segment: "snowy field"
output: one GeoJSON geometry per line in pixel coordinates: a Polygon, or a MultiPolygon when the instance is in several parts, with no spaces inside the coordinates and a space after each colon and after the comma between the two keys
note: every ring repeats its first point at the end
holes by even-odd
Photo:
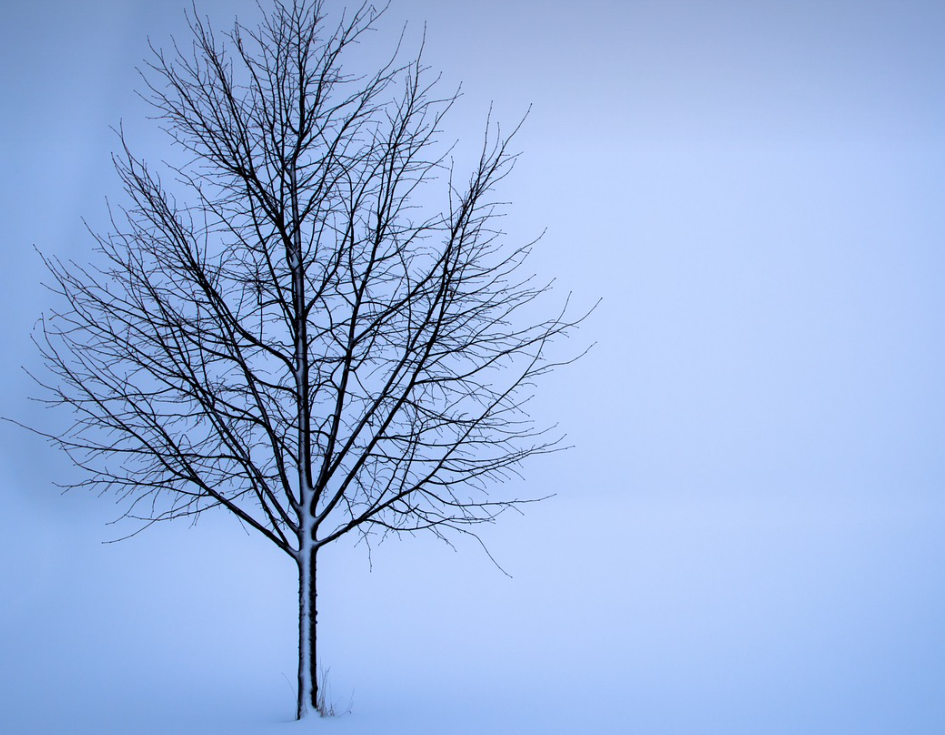
{"type": "Polygon", "coordinates": [[[373,572],[358,550],[326,555],[322,587],[321,639],[335,702],[350,715],[294,724],[294,580],[290,565],[253,539],[211,521],[195,529],[160,529],[115,546],[98,544],[100,515],[70,499],[54,499],[75,511],[70,519],[45,504],[7,505],[2,528],[4,571],[2,726],[9,733],[216,733],[257,735],[308,731],[340,733],[837,733],[936,733],[945,717],[941,691],[945,584],[926,570],[942,556],[942,505],[870,500],[854,506],[802,497],[792,501],[614,499],[605,506],[558,499],[496,529],[493,550],[515,578],[507,579],[470,545],[457,554],[429,541],[391,542],[375,550],[373,572]]]}
{"type": "MultiPolygon", "coordinates": [[[[578,6],[564,2],[394,0],[389,27],[428,20],[427,60],[466,91],[449,134],[474,141],[492,99],[499,119],[513,121],[535,103],[519,142],[524,155],[508,184],[510,238],[518,242],[549,227],[534,267],[584,304],[605,301],[574,344],[599,343],[586,359],[550,379],[533,407],[540,422],[559,422],[577,448],[532,464],[515,492],[557,497],[490,527],[484,537],[508,578],[471,542],[459,540],[457,553],[429,538],[391,540],[371,551],[339,544],[320,560],[320,650],[342,718],[295,723],[296,579],[291,563],[221,515],[153,529],[122,543],[102,544],[134,530],[133,524],[105,525],[120,512],[108,498],[59,493],[52,483],[76,478],[71,468],[42,441],[0,424],[0,733],[15,735],[527,734],[740,735],[938,735],[945,731],[945,101],[945,4],[931,2],[591,0],[578,6]]],[[[91,243],[79,218],[103,226],[105,197],[118,196],[108,157],[116,142],[107,127],[122,121],[145,155],[156,161],[164,152],[133,92],[147,42],[183,36],[179,4],[123,0],[31,3],[21,0],[0,7],[3,265],[0,271],[0,415],[59,422],[25,399],[34,390],[18,366],[38,366],[28,332],[49,301],[33,246],[84,263],[91,243]]],[[[199,2],[221,27],[238,11],[246,23],[256,18],[253,0],[199,2]]]]}

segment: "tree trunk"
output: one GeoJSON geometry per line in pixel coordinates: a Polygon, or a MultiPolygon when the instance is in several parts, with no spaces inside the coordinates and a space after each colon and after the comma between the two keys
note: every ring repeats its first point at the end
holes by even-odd
{"type": "Polygon", "coordinates": [[[297,718],[301,719],[310,712],[318,711],[318,687],[316,645],[317,592],[316,583],[316,547],[301,550],[299,557],[299,657],[297,718]]]}

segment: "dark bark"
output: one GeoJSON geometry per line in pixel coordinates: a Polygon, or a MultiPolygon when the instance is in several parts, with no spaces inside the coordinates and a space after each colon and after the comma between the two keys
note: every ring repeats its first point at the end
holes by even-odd
{"type": "Polygon", "coordinates": [[[317,644],[317,548],[313,547],[308,555],[308,564],[300,563],[298,567],[299,573],[299,659],[297,716],[300,720],[306,713],[319,711],[319,688],[317,644]]]}

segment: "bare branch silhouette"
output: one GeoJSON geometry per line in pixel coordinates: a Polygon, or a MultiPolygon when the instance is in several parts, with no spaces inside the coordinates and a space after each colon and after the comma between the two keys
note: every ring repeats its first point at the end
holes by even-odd
{"type": "Polygon", "coordinates": [[[169,168],[169,184],[125,146],[114,161],[128,200],[112,213],[110,232],[96,236],[99,266],[45,260],[64,307],[44,317],[35,336],[52,376],[40,379],[48,402],[69,408],[75,420],[67,431],[51,438],[86,472],[78,486],[113,491],[126,505],[128,516],[147,523],[195,515],[220,505],[284,551],[298,567],[300,615],[298,717],[319,703],[316,651],[316,560],[319,549],[347,534],[464,533],[531,499],[492,495],[492,486],[516,474],[524,459],[561,448],[561,437],[532,423],[525,409],[537,378],[563,362],[549,358],[549,345],[576,327],[566,304],[538,319],[548,287],[521,272],[532,245],[509,247],[496,221],[504,206],[494,192],[515,164],[509,136],[488,120],[481,153],[467,179],[454,169],[437,137],[457,94],[440,95],[420,56],[402,63],[400,49],[371,75],[346,75],[342,62],[380,15],[367,4],[332,25],[320,0],[292,0],[276,6],[256,30],[240,26],[220,37],[194,11],[192,46],[153,54],[145,91],[169,137],[189,155],[186,164],[169,168]]]}

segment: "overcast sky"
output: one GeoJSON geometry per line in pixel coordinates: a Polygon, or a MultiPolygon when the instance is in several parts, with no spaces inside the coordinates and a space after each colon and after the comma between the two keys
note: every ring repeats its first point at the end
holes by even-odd
{"type": "MultiPolygon", "coordinates": [[[[933,1],[515,0],[395,0],[366,58],[392,47],[405,21],[407,48],[415,48],[426,22],[426,61],[464,94],[445,130],[473,150],[489,109],[510,128],[531,108],[517,144],[523,155],[502,193],[513,205],[504,224],[513,243],[546,231],[532,266],[580,307],[603,302],[572,343],[597,345],[583,361],[551,377],[534,410],[543,421],[561,423],[575,449],[528,467],[525,486],[556,498],[489,531],[487,540],[513,579],[503,577],[473,545],[460,544],[459,555],[423,539],[381,546],[369,567],[362,551],[341,550],[324,574],[322,634],[339,697],[356,691],[350,729],[394,715],[418,732],[517,725],[517,732],[597,732],[686,733],[939,733],[945,725],[945,496],[945,4],[933,1]]],[[[76,717],[91,732],[121,732],[123,712],[166,712],[151,696],[161,690],[193,716],[267,723],[292,714],[294,572],[288,563],[220,518],[194,528],[155,529],[122,544],[101,546],[131,529],[103,525],[119,513],[107,498],[60,496],[53,483],[75,477],[67,464],[42,443],[8,426],[0,429],[0,651],[0,716],[38,733],[76,717]]],[[[104,227],[106,198],[121,199],[110,161],[120,122],[144,157],[159,161],[167,147],[135,91],[148,45],[187,39],[182,3],[129,1],[13,2],[0,6],[0,203],[5,261],[0,273],[1,414],[54,422],[24,399],[33,390],[19,366],[39,367],[29,331],[50,300],[34,248],[83,263],[93,247],[81,221],[104,227]]],[[[259,17],[250,0],[206,0],[197,6],[218,27],[259,17]]]]}

